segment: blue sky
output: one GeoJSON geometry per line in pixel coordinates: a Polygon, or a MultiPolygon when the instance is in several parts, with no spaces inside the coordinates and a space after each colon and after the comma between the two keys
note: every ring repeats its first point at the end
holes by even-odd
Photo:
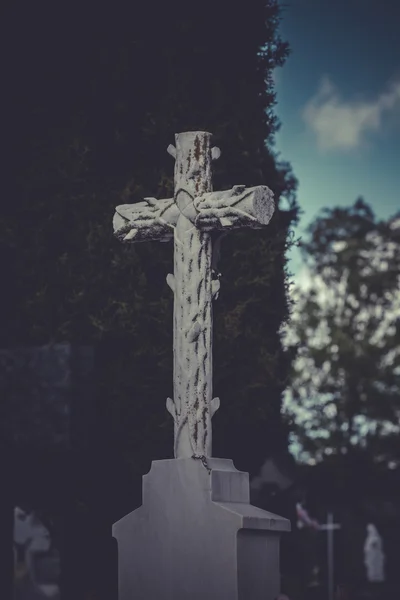
{"type": "MultiPolygon", "coordinates": [[[[379,218],[386,218],[400,210],[400,0],[288,0],[283,12],[280,30],[283,39],[290,43],[292,52],[284,67],[275,72],[277,99],[276,113],[283,124],[276,137],[276,149],[280,151],[282,159],[290,161],[295,174],[299,180],[298,201],[304,213],[296,233],[302,235],[305,228],[323,207],[352,205],[360,194],[372,207],[379,218]]],[[[297,253],[293,252],[290,269],[296,273],[299,265],[297,253]]]]}

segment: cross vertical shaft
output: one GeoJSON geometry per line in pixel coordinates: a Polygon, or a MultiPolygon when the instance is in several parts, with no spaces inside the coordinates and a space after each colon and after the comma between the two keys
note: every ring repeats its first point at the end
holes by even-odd
{"type": "Polygon", "coordinates": [[[197,213],[193,205],[194,198],[212,191],[210,134],[206,132],[187,132],[175,135],[176,144],[175,182],[174,197],[180,212],[174,234],[174,277],[173,281],[174,301],[174,404],[169,400],[167,405],[174,418],[175,428],[175,457],[179,458],[191,456],[211,456],[211,414],[217,407],[218,400],[212,403],[212,325],[211,234],[197,229],[194,223],[197,213]]]}

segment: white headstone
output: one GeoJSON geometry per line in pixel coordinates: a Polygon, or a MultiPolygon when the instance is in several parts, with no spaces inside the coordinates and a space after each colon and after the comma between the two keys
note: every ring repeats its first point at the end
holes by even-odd
{"type": "Polygon", "coordinates": [[[366,568],[367,580],[372,583],[383,583],[385,580],[384,566],[385,560],[385,555],[383,549],[382,539],[376,527],[372,524],[367,524],[367,535],[364,546],[364,563],[366,568]]]}
{"type": "Polygon", "coordinates": [[[14,507],[14,534],[13,538],[15,544],[25,547],[29,542],[32,537],[32,530],[31,515],[27,513],[19,507],[14,507]]]}
{"type": "Polygon", "coordinates": [[[153,461],[150,472],[143,478],[143,505],[113,525],[113,534],[118,544],[118,574],[119,600],[274,600],[280,591],[279,538],[282,531],[291,531],[288,520],[251,506],[248,474],[237,471],[230,460],[211,458],[211,418],[219,406],[219,398],[212,398],[212,301],[218,297],[219,281],[212,269],[211,231],[225,232],[242,227],[261,228],[268,224],[274,211],[273,194],[266,186],[247,188],[241,185],[222,192],[212,192],[211,161],[219,157],[219,150],[210,146],[211,134],[204,132],[187,132],[175,135],[176,147],[169,146],[168,151],[175,159],[175,197],[164,201],[151,198],[133,205],[118,206],[114,218],[114,233],[123,243],[149,240],[174,241],[174,274],[167,275],[167,282],[174,294],[174,399],[167,398],[167,408],[174,420],[174,460],[153,461]]]}
{"type": "Polygon", "coordinates": [[[15,507],[14,514],[14,544],[22,545],[30,552],[47,552],[50,547],[50,535],[47,529],[35,515],[34,513],[27,513],[18,507],[15,507]]]}
{"type": "Polygon", "coordinates": [[[15,507],[14,514],[14,544],[24,547],[24,561],[28,569],[29,574],[33,578],[32,568],[34,555],[37,553],[45,553],[49,551],[51,544],[50,534],[46,527],[36,517],[34,513],[27,513],[18,507],[15,507]]]}

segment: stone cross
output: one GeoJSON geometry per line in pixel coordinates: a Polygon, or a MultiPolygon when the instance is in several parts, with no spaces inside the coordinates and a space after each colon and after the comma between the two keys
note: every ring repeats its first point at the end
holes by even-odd
{"type": "Polygon", "coordinates": [[[211,162],[220,156],[220,150],[215,147],[211,148],[211,133],[196,131],[175,134],[175,147],[170,145],[167,150],[175,159],[174,188],[174,197],[169,199],[145,198],[143,202],[118,206],[113,219],[114,233],[121,242],[137,242],[150,240],[167,241],[174,239],[174,274],[168,274],[167,282],[174,294],[174,313],[173,317],[174,345],[173,399],[167,398],[167,408],[174,420],[174,458],[199,458],[204,461],[212,452],[211,418],[219,406],[219,398],[212,398],[212,300],[218,297],[220,282],[212,268],[212,251],[211,232],[226,232],[245,227],[257,229],[268,225],[274,211],[273,192],[266,186],[247,188],[243,185],[237,185],[228,191],[212,192],[211,162]]]}
{"type": "Polygon", "coordinates": [[[334,523],[334,520],[332,512],[328,512],[327,523],[319,525],[319,529],[327,531],[327,552],[328,574],[328,600],[334,600],[334,537],[333,535],[335,530],[341,529],[341,525],[337,523],[334,523]]]}

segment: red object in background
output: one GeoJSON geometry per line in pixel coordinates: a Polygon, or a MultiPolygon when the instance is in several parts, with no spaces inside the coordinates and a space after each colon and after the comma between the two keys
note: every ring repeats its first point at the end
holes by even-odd
{"type": "Polygon", "coordinates": [[[298,521],[298,528],[306,527],[310,527],[319,530],[320,526],[317,520],[311,518],[306,510],[302,506],[299,502],[296,505],[296,510],[298,521]]]}
{"type": "Polygon", "coordinates": [[[347,587],[342,585],[338,585],[336,591],[336,593],[335,600],[350,600],[349,592],[348,591],[347,587]]]}

